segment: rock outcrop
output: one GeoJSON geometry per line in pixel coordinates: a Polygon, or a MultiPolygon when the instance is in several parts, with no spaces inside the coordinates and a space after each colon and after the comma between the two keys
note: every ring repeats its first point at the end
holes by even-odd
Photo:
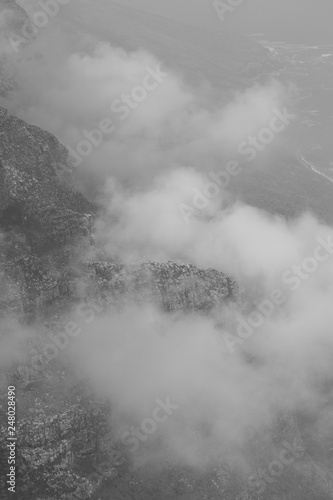
{"type": "MultiPolygon", "coordinates": [[[[69,308],[79,301],[96,301],[104,308],[117,309],[129,304],[153,303],[166,313],[209,313],[239,299],[239,291],[234,279],[215,269],[199,269],[192,265],[169,262],[147,262],[126,266],[122,262],[104,261],[87,262],[78,258],[77,247],[83,250],[94,244],[94,222],[101,208],[90,202],[75,188],[67,151],[54,136],[11,115],[4,108],[0,108],[0,318],[14,317],[22,325],[42,325],[46,333],[59,327],[69,308]]],[[[288,468],[276,484],[269,484],[263,493],[249,488],[246,475],[240,476],[226,450],[222,450],[219,463],[200,472],[170,462],[167,453],[159,471],[153,477],[148,468],[133,470],[131,457],[113,433],[110,416],[113,410],[107,401],[97,401],[66,364],[57,359],[40,371],[26,373],[18,361],[5,371],[0,366],[0,470],[7,470],[6,427],[7,384],[16,384],[19,407],[17,427],[18,447],[18,478],[16,499],[21,500],[80,500],[105,498],[145,500],[167,499],[200,500],[271,498],[275,500],[332,500],[333,488],[330,475],[323,466],[319,466],[306,454],[292,467],[288,468]]],[[[200,55],[190,42],[185,49],[188,78],[200,79],[203,66],[218,86],[222,83],[229,89],[235,81],[245,83],[261,68],[271,65],[267,51],[253,43],[239,38],[237,55],[226,34],[218,41],[189,28],[188,37],[200,47],[200,55]],[[226,52],[221,60],[219,46],[226,44],[226,52]],[[232,71],[233,75],[225,78],[224,73],[232,71]],[[250,50],[251,64],[246,62],[250,50]]],[[[249,455],[256,470],[267,465],[272,459],[271,451],[282,441],[303,443],[299,426],[293,416],[286,414],[272,421],[270,427],[250,434],[244,445],[244,456],[249,455]]],[[[0,94],[6,94],[14,84],[7,67],[7,57],[15,42],[24,37],[22,30],[29,20],[24,10],[13,0],[0,0],[0,42],[4,49],[0,54],[0,94]],[[2,29],[2,19],[6,19],[6,30],[2,29]]],[[[128,10],[125,35],[120,29],[119,19],[125,13],[112,3],[114,28],[113,36],[129,48],[139,46],[146,35],[146,25],[128,10]]],[[[156,47],[156,55],[161,56],[171,47],[170,60],[176,60],[179,68],[183,69],[183,59],[178,57],[179,44],[174,39],[183,29],[165,21],[163,35],[156,47]]],[[[2,475],[0,481],[0,497],[7,498],[6,484],[2,475]]],[[[85,22],[76,11],[75,18],[81,29],[85,22]]],[[[33,348],[38,339],[29,339],[33,348]]],[[[91,3],[86,8],[94,8],[91,3]]]]}
{"type": "MultiPolygon", "coordinates": [[[[129,304],[153,303],[166,312],[206,314],[222,307],[230,301],[237,302],[239,295],[237,284],[232,278],[213,269],[201,270],[192,265],[169,262],[146,262],[129,266],[113,262],[82,262],[75,260],[78,241],[82,247],[93,244],[94,220],[100,209],[75,190],[66,149],[50,134],[10,115],[3,107],[0,111],[0,228],[0,269],[1,283],[0,314],[6,317],[12,315],[23,323],[31,324],[38,319],[44,323],[45,330],[59,328],[63,316],[70,306],[80,301],[96,301],[105,308],[117,309],[129,304]]],[[[77,379],[60,361],[55,361],[44,371],[30,375],[15,363],[9,372],[0,371],[1,379],[17,386],[21,409],[17,430],[20,444],[18,455],[19,467],[18,498],[24,500],[36,497],[42,500],[97,499],[107,491],[117,498],[167,498],[195,499],[210,498],[252,498],[245,478],[239,477],[222,450],[220,466],[199,473],[169,462],[166,455],[164,465],[155,478],[143,478],[145,473],[131,470],[131,458],[114,436],[110,427],[110,408],[106,402],[98,403],[92,395],[87,395],[77,379]],[[75,388],[64,394],[70,380],[75,388]]],[[[294,498],[302,498],[310,490],[313,499],[333,499],[331,476],[307,456],[271,492],[275,500],[287,500],[284,490],[285,485],[295,493],[294,498]]],[[[244,444],[247,452],[256,455],[256,464],[265,463],[274,444],[273,435],[292,440],[299,437],[299,429],[291,416],[284,416],[281,423],[273,423],[264,440],[259,434],[244,444]]],[[[0,459],[2,471],[6,466],[6,451],[3,446],[6,427],[2,425],[0,431],[0,459]]],[[[0,402],[1,423],[5,422],[5,395],[0,402]]],[[[3,481],[0,486],[5,496],[5,485],[3,481]]]]}
{"type": "MultiPolygon", "coordinates": [[[[151,302],[167,312],[207,312],[237,298],[238,291],[235,281],[215,269],[201,270],[191,265],[151,262],[127,266],[120,263],[98,262],[87,264],[74,259],[77,245],[93,245],[94,220],[100,209],[75,190],[67,150],[50,134],[11,115],[0,107],[0,250],[0,267],[1,283],[0,314],[4,317],[12,316],[24,323],[33,323],[38,318],[51,328],[56,328],[68,307],[79,300],[96,300],[105,307],[121,307],[129,303],[151,302]]],[[[53,397],[59,403],[49,402],[46,395],[65,382],[62,378],[63,369],[60,363],[41,374],[28,375],[18,366],[13,366],[11,372],[2,375],[21,388],[20,402],[30,410],[21,412],[18,430],[20,441],[20,497],[25,500],[36,494],[45,499],[93,498],[94,492],[103,487],[104,482],[128,467],[130,462],[122,462],[122,470],[101,444],[108,429],[108,410],[95,405],[93,414],[85,405],[84,391],[78,389],[74,398],[53,397]],[[94,470],[90,465],[108,460],[109,472],[104,472],[96,483],[87,477],[94,470]]],[[[141,489],[145,491],[146,486],[142,482],[141,489]]],[[[1,427],[2,436],[7,428],[1,427]]],[[[2,459],[6,451],[1,449],[2,459]]]]}
{"type": "Polygon", "coordinates": [[[0,108],[0,227],[7,229],[15,226],[20,228],[32,243],[42,240],[46,243],[53,245],[62,245],[68,242],[74,236],[91,234],[92,229],[92,215],[96,208],[74,189],[67,158],[68,154],[66,149],[50,134],[34,126],[29,125],[21,120],[10,115],[4,108],[0,108]]]}

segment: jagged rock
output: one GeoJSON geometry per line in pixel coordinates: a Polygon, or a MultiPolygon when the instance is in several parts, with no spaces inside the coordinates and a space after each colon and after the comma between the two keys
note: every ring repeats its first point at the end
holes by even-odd
{"type": "Polygon", "coordinates": [[[179,264],[172,262],[161,263],[155,262],[147,262],[126,267],[120,264],[96,263],[89,266],[95,273],[97,281],[94,293],[95,298],[101,296],[107,302],[125,301],[129,303],[135,299],[140,302],[153,302],[167,311],[207,311],[224,304],[228,300],[236,301],[238,294],[238,289],[235,281],[221,272],[211,269],[203,270],[191,265],[179,264]]]}
{"type": "Polygon", "coordinates": [[[34,126],[29,125],[21,120],[10,115],[4,108],[0,108],[0,226],[5,228],[18,226],[26,235],[30,242],[42,245],[62,245],[68,242],[75,236],[88,236],[92,230],[92,214],[96,211],[96,207],[75,190],[71,176],[71,169],[68,163],[68,154],[66,148],[59,143],[54,136],[34,126]]]}
{"type": "MultiPolygon", "coordinates": [[[[0,311],[3,315],[14,314],[24,321],[30,321],[40,315],[52,325],[53,319],[60,321],[63,308],[78,300],[96,299],[107,305],[125,305],[133,301],[152,301],[167,311],[207,311],[237,296],[237,285],[232,279],[212,269],[201,270],[191,265],[150,262],[127,266],[102,262],[90,264],[71,263],[77,239],[91,236],[98,207],[88,201],[75,190],[66,149],[50,134],[10,115],[5,109],[0,108],[0,226],[2,230],[0,241],[0,272],[3,278],[2,285],[3,296],[0,302],[0,311]]],[[[79,402],[68,403],[65,408],[43,404],[37,399],[30,402],[30,410],[21,417],[18,432],[20,439],[21,498],[25,500],[33,494],[44,500],[51,499],[87,498],[104,485],[104,480],[113,477],[123,479],[119,471],[124,464],[112,456],[114,442],[108,433],[107,413],[95,404],[93,413],[79,402]],[[97,465],[102,462],[109,464],[98,481],[92,482],[88,479],[92,462],[97,465]]],[[[50,369],[41,376],[28,372],[19,365],[8,376],[15,379],[28,394],[35,394],[42,387],[43,394],[49,382],[55,376],[50,369]]],[[[145,491],[145,484],[134,475],[128,477],[145,491]]],[[[34,339],[29,339],[30,347],[34,349],[34,339]]],[[[6,452],[0,447],[0,457],[6,452]]],[[[1,436],[7,431],[2,427],[1,436]]]]}
{"type": "MultiPolygon", "coordinates": [[[[0,313],[13,314],[26,321],[40,315],[51,324],[61,317],[61,311],[78,300],[96,299],[105,305],[150,301],[169,312],[208,311],[237,298],[239,288],[233,279],[213,269],[202,270],[187,264],[148,262],[130,266],[104,262],[71,265],[72,251],[78,238],[85,240],[92,235],[94,217],[99,209],[75,190],[66,149],[50,134],[11,115],[0,107],[0,227],[3,233],[0,238],[0,274],[1,282],[0,313]]],[[[48,376],[25,379],[20,367],[14,366],[8,377],[18,380],[20,408],[18,427],[20,472],[19,499],[60,500],[97,498],[105,483],[114,477],[116,498],[154,499],[161,498],[181,498],[185,500],[236,498],[246,483],[246,478],[238,479],[226,457],[221,457],[220,466],[201,474],[167,462],[166,466],[156,478],[143,480],[137,472],[130,469],[130,462],[124,452],[124,463],[114,458],[113,450],[117,445],[109,428],[109,407],[100,405],[90,396],[93,408],[86,404],[82,389],[78,389],[78,397],[63,395],[63,378],[50,371],[48,376]],[[109,465],[97,481],[92,482],[88,475],[102,463],[109,465]],[[52,394],[56,387],[60,394],[52,394]],[[51,403],[47,391],[52,392],[51,403]]],[[[331,477],[307,457],[287,478],[295,493],[293,498],[333,499],[331,477]]],[[[245,444],[257,459],[267,463],[274,434],[280,439],[300,439],[299,429],[292,417],[285,414],[269,431],[269,437],[256,436],[255,447],[250,439],[245,444]]],[[[11,20],[7,31],[1,34],[7,41],[12,36],[22,36],[22,27],[27,20],[26,13],[12,0],[0,0],[0,13],[11,20]]],[[[232,66],[237,74],[249,75],[256,67],[266,63],[266,52],[253,44],[254,62],[245,68],[241,60],[235,65],[233,47],[229,46],[229,56],[219,65],[222,71],[232,66]]],[[[5,440],[7,435],[5,405],[5,398],[0,398],[0,469],[7,470],[5,440]]],[[[6,93],[13,85],[2,57],[0,61],[0,93],[6,93]]],[[[273,500],[289,500],[282,478],[278,489],[270,493],[273,500]]],[[[5,498],[4,483],[0,481],[1,495],[5,498]]],[[[242,52],[247,53],[247,46],[241,45],[242,52]]],[[[252,497],[245,489],[244,498],[252,497]]]]}
{"type": "MultiPolygon", "coordinates": [[[[85,295],[89,298],[89,287],[100,297],[108,295],[110,301],[142,300],[153,301],[167,310],[209,310],[228,298],[235,298],[237,291],[233,280],[214,270],[203,271],[189,265],[179,265],[172,263],[148,263],[130,266],[96,263],[86,267],[75,263],[75,269],[71,269],[71,244],[79,238],[86,238],[92,235],[94,218],[99,208],[86,200],[74,187],[67,151],[52,135],[9,114],[4,108],[0,108],[0,225],[5,233],[0,242],[2,257],[1,271],[12,290],[19,289],[22,296],[17,296],[16,310],[20,310],[34,317],[50,304],[64,299],[68,302],[76,299],[79,286],[85,289],[85,295]]],[[[8,299],[3,311],[7,314],[12,307],[13,299],[8,299]]]]}

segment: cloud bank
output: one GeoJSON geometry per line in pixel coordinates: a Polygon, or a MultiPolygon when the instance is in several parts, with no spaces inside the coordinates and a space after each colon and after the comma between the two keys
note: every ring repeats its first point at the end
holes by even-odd
{"type": "MultiPolygon", "coordinates": [[[[281,109],[292,101],[293,88],[274,80],[229,92],[224,102],[211,102],[195,89],[185,85],[178,74],[144,50],[130,52],[95,40],[62,40],[51,30],[32,42],[13,66],[17,88],[2,102],[20,117],[53,133],[76,154],[81,141],[90,141],[89,154],[81,155],[82,162],[75,168],[75,175],[82,190],[103,205],[103,214],[97,222],[96,244],[108,258],[128,263],[147,259],[185,261],[204,268],[213,267],[235,277],[246,294],[243,310],[232,305],[217,319],[215,312],[211,317],[166,315],[149,304],[143,309],[129,307],[118,313],[102,314],[76,338],[66,354],[99,393],[111,400],[114,429],[119,437],[133,425],[138,425],[153,412],[157,398],[170,398],[179,407],[145,444],[146,457],[154,457],[156,438],[161,436],[172,455],[188,464],[197,465],[220,456],[221,450],[241,448],[248,425],[259,428],[270,423],[273,411],[316,408],[318,419],[325,402],[320,383],[331,378],[332,324],[332,259],[322,262],[316,271],[300,279],[301,286],[294,292],[283,275],[313,253],[318,238],[332,237],[332,229],[319,222],[310,214],[288,221],[243,204],[224,189],[186,225],[179,211],[179,204],[188,202],[204,188],[208,172],[220,170],[225,161],[237,157],[239,143],[269,124],[274,109],[281,109]],[[232,355],[228,350],[223,333],[237,334],[237,326],[274,288],[283,288],[286,299],[232,355]],[[152,72],[164,74],[160,81],[146,78],[152,72]]],[[[321,420],[319,426],[323,435],[327,430],[327,424],[321,420]]]]}

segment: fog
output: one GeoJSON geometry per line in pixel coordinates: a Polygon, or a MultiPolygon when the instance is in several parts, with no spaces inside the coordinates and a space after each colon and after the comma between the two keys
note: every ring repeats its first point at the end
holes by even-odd
{"type": "MultiPolygon", "coordinates": [[[[148,260],[186,262],[202,268],[214,268],[235,278],[246,298],[243,308],[233,305],[205,316],[194,314],[173,315],[164,313],[150,303],[141,308],[129,304],[117,313],[104,311],[76,337],[63,355],[65,363],[76,367],[98,394],[109,399],[113,408],[112,423],[119,439],[132,426],[151,416],[157,400],[169,397],[177,408],[135,454],[137,462],[156,458],[155,441],[160,436],[171,455],[187,464],[199,466],[218,457],[222,446],[236,453],[242,446],[249,426],[260,428],[271,425],[273,411],[319,410],[326,403],[319,384],[333,375],[330,360],[333,344],[332,280],[333,274],[332,252],[323,245],[322,260],[315,260],[315,270],[306,272],[305,259],[312,258],[320,240],[331,241],[333,230],[309,213],[288,221],[243,203],[232,195],[225,185],[211,200],[203,194],[211,173],[225,169],[228,160],[237,159],[239,144],[269,124],[275,110],[293,109],[296,90],[294,86],[271,79],[243,90],[237,89],[228,93],[228,102],[209,102],[198,90],[185,83],[177,72],[144,50],[130,51],[91,39],[80,41],[53,28],[38,35],[11,63],[17,86],[0,104],[28,122],[48,130],[70,149],[74,175],[78,186],[89,198],[102,204],[103,210],[96,224],[96,246],[107,258],[129,263],[148,260]],[[277,288],[285,297],[248,337],[231,341],[225,334],[236,335],[238,326],[277,288]],[[118,108],[123,94],[129,94],[144,81],[153,86],[152,70],[161,81],[141,99],[118,108]],[[78,158],[78,146],[89,134],[96,143],[79,150],[90,152],[78,158]],[[292,286],[291,276],[298,276],[292,266],[303,266],[298,287],[292,286]],[[190,207],[190,217],[185,219],[181,207],[190,207]],[[194,196],[200,197],[203,208],[193,205],[194,196]]],[[[4,337],[6,357],[17,352],[16,343],[4,337]]],[[[328,432],[330,424],[320,420],[320,433],[328,432]]],[[[280,134],[273,139],[283,147],[284,135],[280,134]]],[[[247,163],[244,168],[255,168],[255,164],[247,163]]]]}

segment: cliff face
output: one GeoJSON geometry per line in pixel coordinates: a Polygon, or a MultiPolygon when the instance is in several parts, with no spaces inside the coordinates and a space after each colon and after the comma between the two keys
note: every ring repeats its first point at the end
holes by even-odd
{"type": "MultiPolygon", "coordinates": [[[[66,309],[79,300],[96,301],[104,310],[122,307],[127,304],[154,303],[165,311],[185,314],[194,311],[204,314],[238,299],[238,287],[233,279],[213,269],[203,270],[186,264],[148,262],[130,266],[107,262],[80,263],[72,259],[78,242],[82,245],[93,245],[94,219],[99,209],[75,190],[65,148],[50,134],[9,115],[6,110],[0,109],[0,164],[1,216],[0,263],[1,283],[0,312],[2,316],[13,315],[22,322],[43,321],[46,330],[58,329],[66,309]]],[[[241,479],[222,449],[220,463],[203,472],[193,471],[179,465],[171,464],[167,455],[154,476],[147,470],[136,471],[131,468],[132,459],[124,445],[117,440],[110,425],[112,410],[107,402],[97,401],[72,371],[59,360],[32,372],[20,364],[14,364],[8,372],[0,371],[4,388],[9,383],[17,386],[20,405],[17,433],[20,444],[18,455],[19,463],[18,499],[25,500],[37,497],[43,500],[98,499],[112,494],[117,499],[183,499],[193,500],[229,498],[252,499],[245,477],[241,479]]],[[[333,499],[333,489],[329,474],[306,454],[298,461],[296,468],[290,469],[276,485],[269,485],[271,497],[277,500],[287,500],[285,488],[293,494],[293,499],[333,499]]],[[[244,452],[265,468],[270,459],[275,440],[303,443],[296,420],[286,415],[259,434],[251,435],[244,445],[244,452]]],[[[0,459],[2,471],[6,466],[5,435],[5,396],[0,395],[0,459]]],[[[0,484],[2,496],[7,498],[3,480],[0,484]]],[[[34,339],[31,344],[38,349],[38,339],[34,339]]]]}
{"type": "Polygon", "coordinates": [[[92,232],[93,218],[96,208],[79,193],[75,191],[67,159],[67,151],[52,135],[36,127],[31,126],[12,116],[4,109],[0,108],[0,228],[3,234],[0,240],[1,255],[0,260],[0,269],[3,293],[0,300],[3,314],[22,313],[25,320],[27,313],[31,319],[37,313],[42,297],[49,299],[57,293],[58,284],[69,262],[69,251],[64,248],[79,238],[87,239],[92,232]]]}
{"type": "MultiPolygon", "coordinates": [[[[61,321],[69,307],[80,301],[96,301],[106,312],[131,304],[154,303],[164,311],[184,314],[193,311],[203,314],[222,308],[229,301],[237,302],[239,295],[237,285],[233,279],[213,269],[203,270],[184,264],[150,262],[127,266],[120,263],[102,262],[85,263],[75,260],[78,241],[81,247],[93,245],[94,219],[100,210],[75,190],[66,149],[50,134],[10,115],[3,107],[0,111],[0,221],[2,234],[0,240],[0,270],[1,282],[0,315],[6,317],[11,315],[28,324],[38,319],[43,322],[45,331],[59,330],[61,321]]],[[[200,499],[237,498],[247,500],[251,498],[245,478],[241,479],[221,450],[220,464],[200,473],[170,463],[167,455],[156,477],[145,477],[149,470],[135,471],[131,468],[132,458],[113,434],[109,419],[113,409],[105,402],[96,401],[94,394],[88,394],[70,368],[56,360],[34,372],[19,364],[14,364],[9,371],[0,370],[4,389],[9,383],[17,386],[21,409],[17,430],[19,442],[19,499],[28,500],[36,496],[43,500],[96,499],[112,493],[116,498],[155,499],[200,499]]],[[[306,455],[286,478],[280,481],[272,494],[278,500],[287,500],[283,488],[288,484],[288,490],[295,493],[293,498],[303,498],[310,490],[312,499],[333,499],[333,490],[329,475],[306,455]]],[[[273,422],[270,429],[265,430],[265,437],[253,436],[244,444],[246,453],[256,457],[256,463],[266,465],[276,436],[292,442],[296,439],[302,442],[297,424],[291,416],[284,416],[282,422],[273,422]]],[[[5,434],[5,396],[0,396],[0,461],[3,470],[6,466],[5,434]]],[[[38,339],[33,339],[31,345],[38,350],[38,339]]],[[[5,485],[3,481],[0,487],[6,499],[5,485]]]]}
{"type": "MultiPolygon", "coordinates": [[[[215,270],[201,270],[189,265],[151,262],[128,266],[99,261],[88,265],[73,259],[78,242],[86,246],[93,245],[94,220],[99,208],[85,199],[74,187],[67,151],[52,135],[10,115],[5,109],[0,108],[0,226],[2,232],[0,240],[0,262],[1,284],[0,313],[2,317],[14,316],[24,323],[30,323],[39,318],[49,328],[57,328],[62,316],[70,305],[80,300],[95,300],[105,307],[121,307],[129,303],[150,302],[167,311],[200,311],[204,314],[230,300],[236,300],[238,291],[234,280],[215,270]]],[[[20,498],[26,500],[37,494],[44,499],[95,498],[94,494],[112,477],[122,481],[130,462],[126,457],[120,461],[114,455],[115,442],[108,424],[109,410],[105,405],[100,406],[79,387],[67,395],[55,393],[54,388],[63,386],[65,369],[60,362],[40,372],[28,373],[19,365],[13,365],[10,372],[1,373],[4,378],[21,388],[19,395],[22,407],[26,408],[20,415],[18,430],[21,446],[19,451],[20,469],[19,484],[20,498]],[[101,474],[95,472],[101,462],[109,464],[101,474]],[[94,471],[99,477],[93,480],[87,477],[94,471]],[[110,443],[110,449],[104,448],[107,439],[110,443]]],[[[75,384],[75,378],[68,370],[65,375],[75,384]]],[[[6,453],[1,446],[0,456],[3,461],[6,453]]],[[[0,434],[5,436],[6,428],[2,425],[0,434]]],[[[144,481],[141,486],[143,496],[146,488],[144,481]]]]}
{"type": "Polygon", "coordinates": [[[95,294],[104,293],[128,296],[131,283],[135,283],[132,295],[138,294],[140,288],[146,288],[151,300],[155,300],[169,310],[180,308],[206,309],[236,292],[236,285],[229,278],[215,271],[200,271],[191,266],[181,266],[174,264],[148,264],[129,269],[96,262],[93,268],[71,263],[75,246],[79,239],[83,245],[91,245],[95,217],[99,208],[88,201],[75,189],[68,160],[67,150],[50,134],[8,114],[5,109],[0,108],[0,224],[3,234],[0,244],[2,251],[1,269],[4,274],[4,282],[16,285],[17,309],[40,313],[44,306],[63,297],[75,299],[75,291],[78,281],[88,281],[95,294]]]}
{"type": "MultiPolygon", "coordinates": [[[[53,330],[58,331],[68,309],[79,301],[95,301],[104,311],[118,309],[129,304],[153,303],[166,313],[209,313],[239,299],[238,287],[233,278],[213,269],[199,269],[192,265],[169,262],[147,262],[126,266],[121,263],[97,261],[88,264],[77,258],[78,251],[94,246],[94,221],[101,208],[85,199],[75,188],[66,149],[49,133],[12,116],[4,108],[0,109],[0,317],[14,316],[22,324],[43,326],[45,336],[53,330]]],[[[97,401],[73,371],[58,358],[47,365],[31,371],[23,363],[15,363],[5,372],[0,365],[0,471],[6,470],[6,386],[13,383],[16,387],[19,406],[17,433],[18,441],[19,477],[16,497],[20,500],[41,500],[100,499],[105,498],[145,500],[211,500],[230,499],[247,500],[269,498],[276,500],[304,499],[319,500],[333,500],[333,489],[330,476],[306,454],[274,484],[269,484],[264,493],[249,490],[246,477],[240,477],[226,451],[222,449],[220,463],[201,471],[171,464],[168,455],[153,478],[148,466],[141,471],[132,469],[132,457],[116,437],[110,424],[112,409],[106,401],[97,401]]],[[[240,39],[236,43],[238,51],[226,36],[217,41],[190,30],[183,54],[178,60],[179,44],[166,21],[155,53],[162,57],[171,47],[170,62],[177,61],[180,69],[187,60],[187,76],[198,77],[205,66],[218,86],[221,81],[229,88],[235,80],[246,83],[246,78],[270,62],[265,51],[240,39]],[[220,58],[221,45],[227,46],[224,57],[220,58]],[[235,73],[229,78],[223,74],[230,71],[235,73]],[[252,62],[247,66],[248,53],[252,62]]],[[[272,459],[271,450],[283,440],[303,446],[302,437],[296,420],[291,415],[285,415],[258,433],[252,433],[244,444],[244,452],[258,468],[265,468],[272,459]]],[[[124,13],[113,4],[113,38],[130,47],[141,45],[146,35],[144,21],[128,13],[125,34],[120,28],[124,13]]],[[[24,11],[12,0],[0,0],[0,14],[11,21],[1,34],[7,42],[22,36],[22,26],[29,21],[24,11]]],[[[0,92],[5,93],[14,85],[6,66],[6,52],[0,55],[0,92]]],[[[99,1],[100,9],[95,11],[90,3],[87,7],[92,22],[112,4],[99,1]]],[[[75,11],[75,20],[80,28],[84,28],[84,16],[75,11]]],[[[5,484],[1,475],[0,496],[6,498],[5,484]]],[[[33,338],[30,346],[38,351],[38,338],[33,338]]],[[[180,40],[183,25],[175,29],[180,40]]],[[[158,30],[150,20],[150,29],[158,30]]]]}
{"type": "Polygon", "coordinates": [[[70,168],[67,161],[67,150],[50,134],[36,127],[28,125],[21,120],[9,115],[5,109],[0,108],[0,172],[1,186],[0,225],[5,228],[18,226],[31,241],[43,240],[51,245],[64,244],[69,241],[72,236],[87,235],[92,231],[92,215],[96,208],[74,189],[72,181],[70,168]]]}

